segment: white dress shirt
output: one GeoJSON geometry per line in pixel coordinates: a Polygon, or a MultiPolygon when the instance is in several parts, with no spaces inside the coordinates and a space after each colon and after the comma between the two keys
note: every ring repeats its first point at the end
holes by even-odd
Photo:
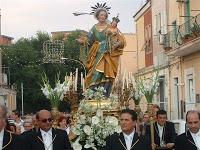
{"type": "Polygon", "coordinates": [[[135,131],[132,132],[132,133],[128,135],[123,132],[124,137],[127,149],[128,150],[132,149],[131,148],[134,135],[135,131]]]}
{"type": "Polygon", "coordinates": [[[199,130],[196,134],[191,132],[190,132],[194,141],[196,146],[198,150],[200,150],[200,128],[199,130]]]}
{"type": "Polygon", "coordinates": [[[163,134],[164,126],[161,126],[157,123],[158,130],[160,139],[160,143],[163,139],[161,138],[163,138],[163,134]]]}
{"type": "Polygon", "coordinates": [[[45,149],[46,150],[53,150],[53,146],[52,135],[52,129],[51,129],[47,132],[46,132],[41,129],[40,129],[43,141],[43,142],[45,149]]]}
{"type": "Polygon", "coordinates": [[[67,127],[65,130],[69,136],[70,131],[70,127],[67,127]]]}
{"type": "Polygon", "coordinates": [[[4,129],[2,129],[0,133],[0,150],[2,149],[3,145],[3,139],[4,133],[4,129]]]}

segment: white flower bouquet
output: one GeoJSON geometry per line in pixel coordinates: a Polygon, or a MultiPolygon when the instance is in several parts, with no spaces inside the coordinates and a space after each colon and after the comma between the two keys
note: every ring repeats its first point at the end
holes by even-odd
{"type": "MultiPolygon", "coordinates": [[[[75,125],[72,129],[72,132],[77,135],[77,137],[74,141],[72,145],[75,150],[90,149],[98,150],[105,146],[106,144],[106,138],[116,132],[121,132],[121,129],[118,123],[118,119],[116,117],[112,116],[105,116],[103,115],[103,111],[101,107],[101,100],[105,100],[106,99],[104,95],[104,88],[100,87],[101,88],[96,88],[94,92],[90,89],[87,90],[84,94],[86,100],[90,99],[94,99],[99,100],[98,108],[97,106],[95,109],[90,105],[86,104],[84,100],[80,103],[79,110],[77,114],[76,115],[77,121],[75,125]]],[[[112,101],[114,104],[117,98],[112,95],[108,100],[112,101]]]]}
{"type": "Polygon", "coordinates": [[[145,97],[148,103],[152,103],[153,101],[153,97],[154,95],[157,91],[157,89],[159,85],[159,78],[158,71],[155,71],[152,76],[153,77],[148,78],[144,77],[146,76],[142,77],[141,76],[136,78],[136,87],[138,88],[139,92],[141,92],[145,97]]]}
{"type": "Polygon", "coordinates": [[[106,145],[106,137],[116,132],[121,132],[121,129],[119,125],[118,124],[118,120],[116,117],[112,116],[108,116],[104,117],[102,114],[104,113],[99,109],[96,114],[95,116],[90,115],[86,114],[82,114],[77,115],[77,122],[76,126],[72,128],[72,130],[74,134],[78,135],[77,139],[76,139],[72,145],[74,149],[78,150],[91,148],[95,150],[98,150],[98,148],[103,147],[106,145]]]}
{"type": "Polygon", "coordinates": [[[52,88],[46,74],[44,74],[43,78],[42,76],[43,84],[42,86],[41,84],[41,89],[43,93],[46,97],[47,98],[50,100],[52,107],[57,107],[59,103],[59,101],[62,101],[64,97],[64,95],[68,90],[69,92],[69,85],[67,81],[66,80],[62,83],[60,83],[59,75],[58,73],[55,81],[55,86],[56,87],[52,88]]]}

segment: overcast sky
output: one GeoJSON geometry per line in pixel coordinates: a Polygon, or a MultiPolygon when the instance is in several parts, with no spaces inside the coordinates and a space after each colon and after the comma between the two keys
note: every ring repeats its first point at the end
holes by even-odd
{"type": "Polygon", "coordinates": [[[95,5],[97,1],[100,3],[107,2],[108,6],[112,7],[110,11],[110,19],[115,16],[119,13],[121,22],[119,24],[119,28],[122,32],[127,33],[131,33],[135,32],[135,28],[133,16],[134,14],[139,8],[144,0],[103,0],[105,1],[99,0],[67,0],[0,0],[2,19],[2,34],[16,38],[15,40],[21,37],[29,37],[34,35],[38,31],[45,31],[49,32],[58,31],[72,31],[70,30],[80,29],[88,31],[96,21],[93,16],[86,15],[84,16],[79,16],[75,17],[72,13],[76,11],[83,12],[90,12],[91,8],[90,7],[95,5]]]}

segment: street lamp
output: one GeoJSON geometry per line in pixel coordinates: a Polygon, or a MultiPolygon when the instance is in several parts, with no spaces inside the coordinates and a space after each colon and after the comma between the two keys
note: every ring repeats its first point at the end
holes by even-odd
{"type": "Polygon", "coordinates": [[[67,58],[61,57],[61,60],[65,60],[74,61],[78,63],[83,67],[84,71],[84,74],[86,78],[86,70],[85,65],[81,62],[77,60],[71,58],[67,58]]]}

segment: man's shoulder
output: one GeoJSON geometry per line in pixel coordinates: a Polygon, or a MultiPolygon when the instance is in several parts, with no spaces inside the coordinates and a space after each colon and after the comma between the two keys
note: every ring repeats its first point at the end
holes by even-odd
{"type": "Polygon", "coordinates": [[[167,121],[166,124],[166,126],[170,128],[174,127],[174,123],[169,121],[167,121]]]}
{"type": "Polygon", "coordinates": [[[176,138],[177,141],[181,140],[181,141],[187,138],[186,133],[181,133],[183,134],[178,135],[176,138]]]}
{"type": "Polygon", "coordinates": [[[32,137],[31,138],[35,137],[37,132],[35,131],[37,130],[32,129],[28,131],[24,131],[20,136],[20,137],[25,139],[26,138],[32,137]]]}
{"type": "Polygon", "coordinates": [[[51,129],[58,133],[66,133],[66,131],[61,129],[55,128],[53,128],[51,129]]]}
{"type": "Polygon", "coordinates": [[[52,130],[56,135],[63,136],[67,136],[67,132],[64,130],[56,128],[52,128],[52,130]]]}
{"type": "Polygon", "coordinates": [[[4,130],[4,136],[16,137],[17,135],[10,131],[6,130],[4,130]]]}
{"type": "Polygon", "coordinates": [[[170,125],[174,125],[174,123],[169,121],[166,121],[166,124],[170,125]]]}
{"type": "Polygon", "coordinates": [[[20,141],[21,140],[20,136],[14,133],[7,130],[5,130],[4,133],[5,138],[8,139],[9,139],[9,141],[13,143],[14,141],[14,143],[20,141]]]}
{"type": "Polygon", "coordinates": [[[115,131],[115,133],[109,136],[108,139],[110,139],[114,140],[119,139],[120,135],[120,133],[116,133],[115,131]]]}

